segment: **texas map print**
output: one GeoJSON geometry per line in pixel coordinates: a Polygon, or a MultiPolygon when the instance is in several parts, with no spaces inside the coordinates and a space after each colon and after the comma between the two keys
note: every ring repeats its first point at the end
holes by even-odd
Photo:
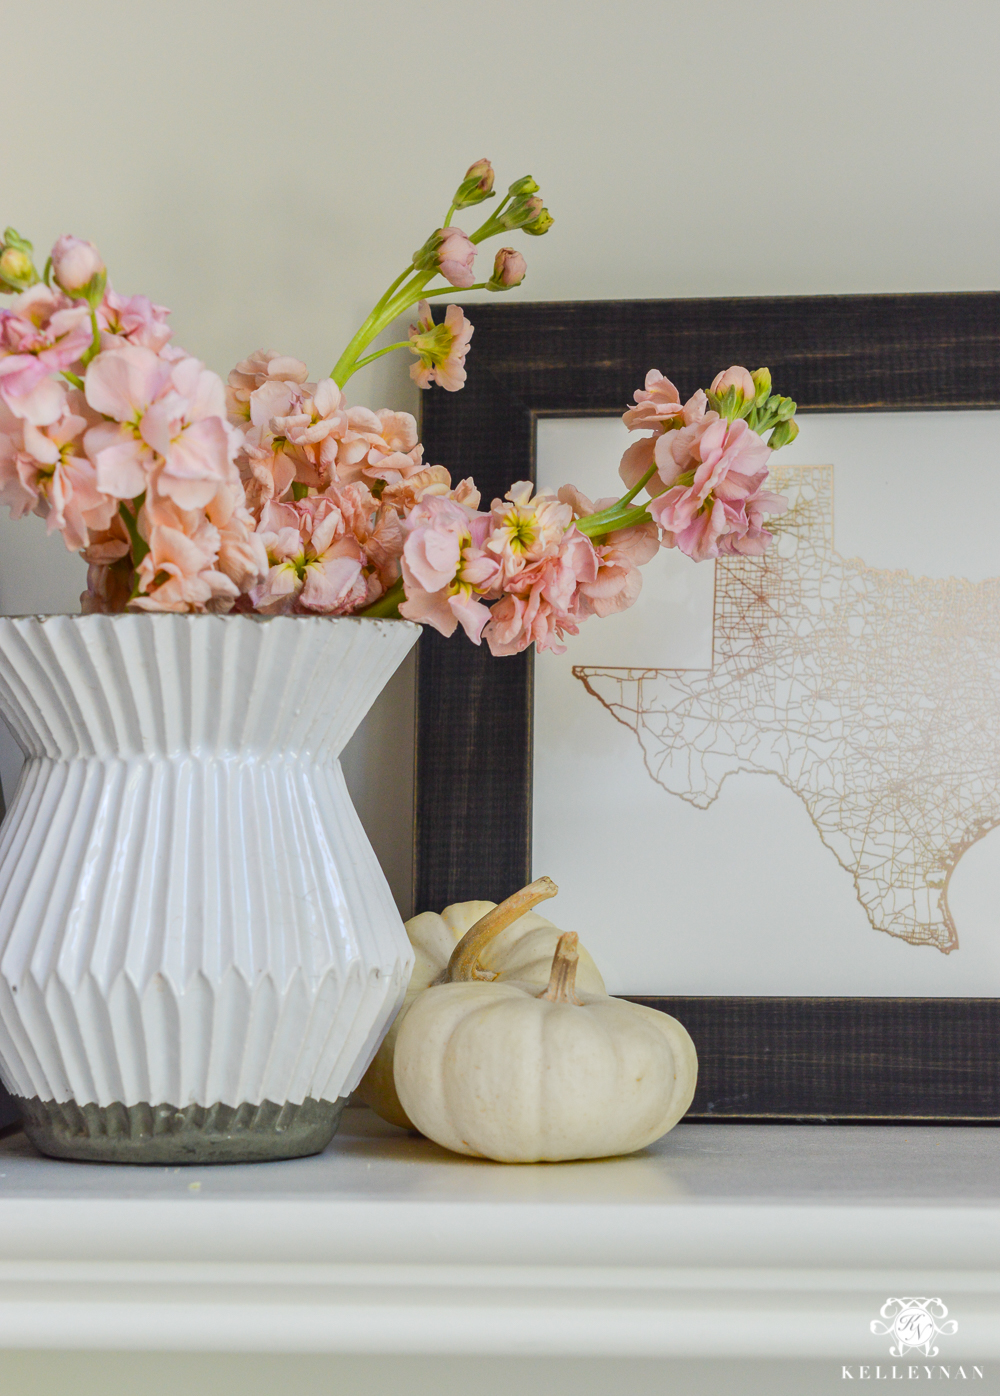
{"type": "Polygon", "coordinates": [[[728,557],[716,562],[712,670],[575,667],[573,673],[615,718],[636,732],[649,774],[664,790],[704,810],[715,800],[726,777],[741,771],[775,775],[803,801],[820,837],[853,879],[858,897],[874,929],[949,953],[960,943],[947,900],[949,879],[964,851],[1000,822],[1000,577],[973,584],[961,578],[929,579],[874,568],[833,551],[833,466],[773,469],[774,487],[788,497],[791,511],[775,523],[776,540],[764,558],[728,557]]]}

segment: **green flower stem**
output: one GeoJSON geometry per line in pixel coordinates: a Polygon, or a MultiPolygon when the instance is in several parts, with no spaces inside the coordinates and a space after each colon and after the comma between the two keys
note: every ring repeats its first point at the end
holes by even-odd
{"type": "Polygon", "coordinates": [[[376,360],[382,356],[396,350],[410,347],[410,340],[398,342],[385,347],[355,362],[352,372],[357,371],[376,360]]]}
{"type": "Polygon", "coordinates": [[[428,299],[439,296],[464,294],[468,292],[487,289],[488,282],[474,284],[468,287],[458,288],[450,285],[430,291],[424,291],[421,296],[421,299],[428,299]]]}
{"type": "Polygon", "coordinates": [[[407,308],[421,299],[425,285],[432,279],[436,271],[417,273],[388,301],[383,298],[370,314],[345,349],[330,375],[342,389],[357,367],[358,357],[386,326],[407,308]]]}
{"type": "Polygon", "coordinates": [[[388,591],[369,606],[357,613],[360,617],[373,618],[400,618],[399,603],[405,599],[405,595],[402,578],[399,578],[388,591]]]}
{"type": "Polygon", "coordinates": [[[642,505],[616,513],[612,510],[603,511],[599,514],[588,515],[576,521],[577,530],[595,542],[601,542],[609,533],[650,521],[651,517],[646,506],[642,505]]]}
{"type": "Polygon", "coordinates": [[[619,509],[631,502],[631,501],[648,482],[657,471],[657,467],[655,463],[642,477],[618,502],[616,506],[611,506],[615,509],[619,509]]]}
{"type": "Polygon", "coordinates": [[[446,228],[450,226],[452,217],[457,210],[457,207],[453,202],[442,225],[442,228],[446,228]]]}
{"type": "Polygon", "coordinates": [[[128,501],[122,500],[119,505],[119,511],[123,519],[130,538],[133,568],[138,570],[139,565],[150,550],[148,545],[138,532],[137,527],[137,516],[145,498],[145,492],[131,502],[136,513],[130,512],[128,501]]]}
{"type": "Polygon", "coordinates": [[[62,375],[73,387],[83,391],[85,387],[84,380],[77,375],[65,369],[62,375]]]}
{"type": "Polygon", "coordinates": [[[471,242],[477,245],[481,242],[506,230],[499,224],[499,219],[506,205],[511,202],[512,196],[508,193],[496,207],[492,210],[491,214],[481,226],[473,234],[469,235],[471,242]]]}
{"type": "Polygon", "coordinates": [[[92,360],[100,350],[100,330],[97,322],[96,311],[92,305],[90,308],[90,315],[92,330],[92,342],[81,358],[81,362],[85,368],[92,360]]]}
{"type": "Polygon", "coordinates": [[[373,310],[372,314],[379,312],[392,298],[400,286],[408,277],[412,275],[414,269],[411,264],[393,281],[387,290],[376,304],[373,310]]]}

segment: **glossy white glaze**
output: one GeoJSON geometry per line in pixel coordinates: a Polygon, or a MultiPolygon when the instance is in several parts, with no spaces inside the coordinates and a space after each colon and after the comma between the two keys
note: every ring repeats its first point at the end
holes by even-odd
{"type": "Polygon", "coordinates": [[[16,1095],[82,1104],[300,1102],[306,1097],[333,1100],[352,1091],[401,1000],[413,961],[411,949],[386,882],[349,798],[337,756],[420,632],[409,622],[351,619],[131,614],[118,616],[0,618],[0,708],[28,757],[0,837],[0,1072],[16,1095]]]}

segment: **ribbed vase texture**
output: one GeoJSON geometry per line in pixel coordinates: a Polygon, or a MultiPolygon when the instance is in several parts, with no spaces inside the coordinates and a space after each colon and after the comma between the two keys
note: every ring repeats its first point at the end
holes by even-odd
{"type": "Polygon", "coordinates": [[[336,1102],[353,1090],[402,998],[412,965],[411,950],[392,896],[347,792],[337,756],[418,635],[418,627],[401,622],[314,617],[132,615],[0,619],[0,706],[27,759],[0,836],[0,1073],[9,1091],[25,1100],[102,1107],[171,1107],[201,1120],[204,1108],[336,1102]]]}

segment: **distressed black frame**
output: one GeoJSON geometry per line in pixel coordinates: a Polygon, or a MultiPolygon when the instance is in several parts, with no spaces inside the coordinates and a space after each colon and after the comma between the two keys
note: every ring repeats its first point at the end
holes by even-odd
{"type": "MultiPolygon", "coordinates": [[[[464,391],[424,393],[422,433],[428,460],[446,464],[456,477],[473,474],[487,500],[502,495],[514,480],[534,479],[535,425],[539,416],[618,416],[651,365],[669,374],[684,397],[730,363],[768,364],[777,385],[807,413],[1000,408],[1000,293],[982,293],[476,305],[469,313],[476,326],[464,391]]],[[[687,997],[637,998],[684,1021],[698,1046],[701,1079],[689,1119],[741,1121],[1000,1122],[1000,999],[687,997]]],[[[417,911],[471,898],[501,899],[531,878],[532,654],[494,661],[486,650],[427,631],[419,646],[415,813],[415,899],[417,911]]]]}

